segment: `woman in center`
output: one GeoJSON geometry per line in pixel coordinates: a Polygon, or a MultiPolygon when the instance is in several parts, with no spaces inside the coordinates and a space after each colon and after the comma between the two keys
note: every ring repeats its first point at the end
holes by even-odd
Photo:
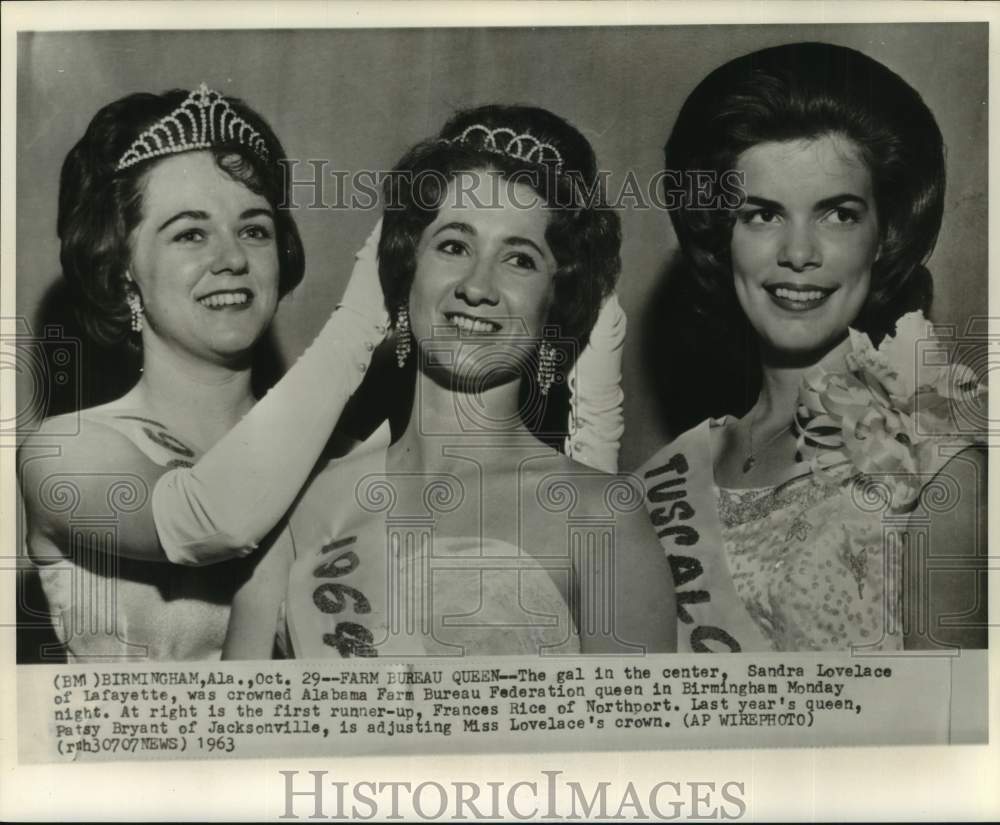
{"type": "Polygon", "coordinates": [[[592,470],[541,443],[525,421],[536,417],[559,365],[583,347],[618,274],[620,238],[618,216],[607,208],[596,191],[597,171],[593,150],[576,128],[544,109],[519,106],[487,106],[455,114],[436,137],[411,148],[387,179],[378,272],[395,325],[400,379],[415,382],[408,422],[391,445],[388,425],[352,454],[319,467],[290,517],[294,554],[270,552],[236,598],[226,654],[235,658],[266,658],[277,620],[295,657],[611,653],[668,652],[675,647],[675,610],[668,566],[641,507],[642,493],[623,479],[592,470]]]}

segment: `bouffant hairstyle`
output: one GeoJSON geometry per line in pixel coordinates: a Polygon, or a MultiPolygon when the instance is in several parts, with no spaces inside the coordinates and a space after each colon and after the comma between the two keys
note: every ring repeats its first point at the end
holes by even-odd
{"type": "MultiPolygon", "coordinates": [[[[129,336],[130,316],[126,301],[126,272],[131,262],[130,236],[142,219],[145,176],[163,157],[148,158],[119,171],[119,161],[142,132],[177,109],[190,92],[173,89],[162,94],[136,93],[112,102],[97,112],[80,140],[67,155],[61,170],[57,229],[61,244],[60,260],[82,328],[92,340],[107,346],[126,340],[135,345],[137,336],[129,336]]],[[[227,96],[226,101],[239,116],[262,136],[270,159],[266,161],[240,142],[215,142],[210,149],[219,168],[252,191],[266,198],[274,210],[280,272],[280,291],[283,296],[302,280],[305,262],[301,239],[291,213],[284,207],[284,170],[280,162],[286,153],[267,122],[241,100],[227,96]]]]}
{"type": "Polygon", "coordinates": [[[941,223],[945,184],[944,150],[939,126],[918,93],[892,70],[856,50],[822,43],[798,43],[761,50],[738,58],[713,71],[688,95],[664,149],[666,168],[673,179],[698,172],[716,188],[710,193],[699,193],[699,204],[685,203],[670,213],[674,229],[709,312],[738,312],[731,269],[730,246],[734,218],[725,175],[744,151],[760,143],[817,138],[831,133],[853,141],[871,174],[880,228],[880,253],[873,267],[871,291],[855,325],[877,337],[891,331],[898,316],[912,309],[928,310],[932,293],[931,277],[924,266],[934,247],[941,223]],[[707,202],[712,208],[696,208],[707,202]]]}
{"type": "Polygon", "coordinates": [[[408,299],[415,271],[417,247],[423,230],[433,222],[446,195],[449,183],[462,173],[493,171],[505,178],[532,186],[551,212],[545,236],[557,263],[554,300],[547,324],[557,328],[559,337],[584,345],[597,318],[602,300],[613,290],[620,267],[621,226],[617,214],[606,207],[593,151],[587,139],[571,124],[543,108],[515,105],[489,105],[455,113],[435,138],[419,143],[406,153],[387,178],[384,187],[385,212],[379,250],[379,274],[390,313],[408,299]],[[519,138],[513,154],[502,151],[509,140],[519,138]],[[539,144],[548,144],[547,148],[531,151],[539,144]]]}

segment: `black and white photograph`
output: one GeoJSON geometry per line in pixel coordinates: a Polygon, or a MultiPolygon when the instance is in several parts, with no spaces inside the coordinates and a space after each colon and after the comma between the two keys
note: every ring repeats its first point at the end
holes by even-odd
{"type": "MultiPolygon", "coordinates": [[[[754,15],[770,4],[730,4],[726,21],[688,4],[596,3],[587,22],[580,3],[408,4],[273,4],[92,4],[138,14],[106,25],[74,23],[82,9],[43,3],[5,8],[2,321],[5,667],[11,734],[4,786],[19,764],[41,770],[181,771],[199,764],[231,780],[259,769],[268,793],[199,812],[158,789],[177,816],[445,819],[739,818],[871,815],[858,798],[822,790],[823,811],[747,778],[757,748],[784,765],[774,776],[817,780],[818,760],[872,783],[872,759],[885,752],[883,804],[900,796],[917,751],[996,766],[989,589],[999,567],[989,542],[990,380],[999,340],[989,307],[991,5],[904,4],[877,19],[854,5],[836,22],[816,4],[754,15]],[[414,778],[401,796],[374,767],[383,757],[402,760],[391,778],[414,778]],[[631,774],[604,771],[615,751],[644,765],[631,774]],[[713,763],[711,749],[732,749],[734,769],[713,763]],[[670,776],[650,758],[669,751],[670,776]],[[575,774],[570,754],[594,754],[575,774]]],[[[933,804],[939,816],[988,817],[1000,800],[980,783],[981,798],[933,804]]],[[[875,819],[928,815],[930,784],[901,809],[879,808],[875,819]]]]}

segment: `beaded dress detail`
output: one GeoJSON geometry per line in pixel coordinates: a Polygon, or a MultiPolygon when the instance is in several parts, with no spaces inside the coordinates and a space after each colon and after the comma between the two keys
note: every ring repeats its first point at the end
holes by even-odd
{"type": "Polygon", "coordinates": [[[878,514],[865,513],[852,504],[849,490],[829,487],[810,474],[780,486],[737,490],[716,488],[725,554],[736,590],[750,615],[776,651],[850,649],[856,646],[870,650],[900,650],[902,646],[899,617],[899,565],[886,555],[882,522],[878,514]]]}

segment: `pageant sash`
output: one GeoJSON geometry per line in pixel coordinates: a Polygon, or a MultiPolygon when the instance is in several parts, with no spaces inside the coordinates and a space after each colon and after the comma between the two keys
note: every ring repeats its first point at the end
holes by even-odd
{"type": "Polygon", "coordinates": [[[646,505],[654,528],[671,566],[676,592],[678,615],[678,652],[739,652],[771,650],[771,646],[756,626],[737,593],[726,561],[714,487],[713,462],[710,434],[711,420],[707,420],[664,447],[640,469],[644,481],[646,505]]]}
{"type": "Polygon", "coordinates": [[[461,481],[448,473],[387,474],[386,457],[389,436],[386,426],[344,458],[329,462],[310,483],[290,518],[296,556],[291,568],[286,598],[286,622],[295,658],[423,656],[476,656],[580,653],[580,641],[570,608],[556,581],[567,580],[568,570],[551,573],[541,561],[506,542],[481,535],[443,536],[438,531],[439,517],[460,500],[461,481]]]}

